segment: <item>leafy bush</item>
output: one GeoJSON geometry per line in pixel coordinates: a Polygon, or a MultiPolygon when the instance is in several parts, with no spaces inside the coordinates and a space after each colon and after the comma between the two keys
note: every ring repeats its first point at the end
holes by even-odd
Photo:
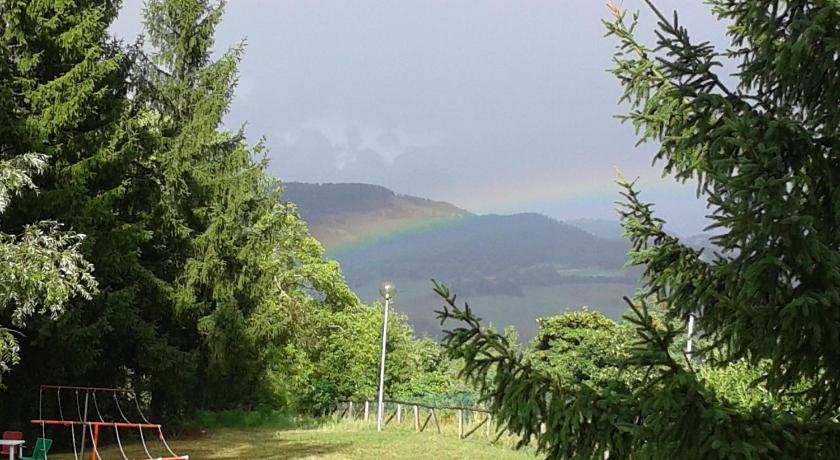
{"type": "Polygon", "coordinates": [[[618,378],[630,379],[624,364],[629,356],[632,343],[635,339],[632,328],[623,323],[619,324],[607,318],[600,313],[583,310],[561,314],[557,316],[538,319],[539,330],[531,345],[528,357],[535,370],[555,380],[583,385],[588,384],[596,384],[618,378]]]}

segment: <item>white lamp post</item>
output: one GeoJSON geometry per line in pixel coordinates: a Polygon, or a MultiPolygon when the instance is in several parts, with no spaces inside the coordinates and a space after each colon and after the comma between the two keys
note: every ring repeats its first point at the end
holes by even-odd
{"type": "Polygon", "coordinates": [[[688,322],[688,329],[687,334],[688,338],[686,346],[686,355],[689,361],[692,359],[693,346],[694,324],[694,314],[690,314],[688,322]]]}
{"type": "MultiPolygon", "coordinates": [[[[687,337],[686,350],[685,350],[687,359],[691,362],[693,350],[694,333],[695,325],[695,315],[692,313],[689,315],[687,327],[687,337]]],[[[700,260],[706,263],[711,263],[711,261],[708,257],[705,252],[702,252],[699,257],[700,260]]],[[[702,316],[702,309],[700,313],[702,316]]]]}
{"type": "Polygon", "coordinates": [[[388,314],[390,303],[394,296],[396,291],[394,285],[389,283],[384,283],[380,289],[380,294],[384,300],[384,314],[382,340],[380,368],[379,382],[378,403],[377,431],[381,433],[384,411],[383,403],[384,393],[384,384],[385,368],[388,314]]]}

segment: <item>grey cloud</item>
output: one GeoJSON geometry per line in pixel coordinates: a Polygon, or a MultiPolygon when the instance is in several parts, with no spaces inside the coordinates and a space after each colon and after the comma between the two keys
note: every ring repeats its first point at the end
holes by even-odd
{"type": "Polygon", "coordinates": [[[274,175],[281,178],[294,177],[301,181],[317,181],[322,180],[324,172],[335,171],[338,160],[338,152],[335,145],[331,143],[329,139],[320,132],[313,129],[303,129],[297,133],[292,140],[278,146],[278,142],[273,142],[270,170],[274,175]]]}
{"type": "MultiPolygon", "coordinates": [[[[657,183],[660,171],[650,167],[652,147],[636,149],[633,129],[618,124],[613,115],[624,110],[616,105],[621,90],[616,80],[605,70],[610,67],[615,41],[603,38],[604,2],[588,0],[480,1],[425,0],[328,2],[261,0],[231,0],[217,38],[219,52],[247,37],[248,46],[241,66],[242,86],[227,122],[235,127],[247,120],[249,137],[267,136],[272,162],[271,171],[283,180],[324,181],[352,180],[379,183],[401,192],[452,200],[471,190],[488,189],[501,180],[527,180],[535,175],[554,174],[558,181],[572,180],[591,170],[610,170],[614,164],[632,176],[641,175],[644,183],[657,183]]],[[[723,31],[701,2],[657,1],[665,12],[677,8],[697,39],[719,42],[723,31]]],[[[687,229],[698,229],[704,222],[690,186],[680,192],[664,196],[663,213],[687,229]]],[[[547,212],[559,218],[612,217],[612,199],[518,210],[547,212]]],[[[129,38],[139,33],[141,1],[125,1],[125,10],[114,31],[129,38]]],[[[643,10],[642,37],[652,43],[652,14],[643,10]]],[[[645,9],[641,0],[625,0],[626,9],[645,9]]],[[[599,187],[613,188],[612,179],[606,174],[599,187]]]]}

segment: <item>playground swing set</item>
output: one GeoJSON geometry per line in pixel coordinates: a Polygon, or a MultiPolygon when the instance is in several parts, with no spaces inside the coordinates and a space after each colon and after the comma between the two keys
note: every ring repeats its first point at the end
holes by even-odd
{"type": "Polygon", "coordinates": [[[37,440],[32,460],[48,460],[47,454],[53,441],[46,437],[47,427],[63,427],[70,428],[74,460],[84,460],[86,448],[90,445],[90,460],[104,460],[100,454],[100,432],[106,429],[113,429],[119,451],[123,460],[189,460],[189,455],[177,455],[167,443],[160,424],[151,423],[142,412],[138,398],[132,390],[107,388],[49,385],[41,385],[39,393],[39,418],[30,422],[40,426],[42,437],[37,440]],[[137,430],[146,457],[139,459],[129,457],[126,453],[120,434],[121,428],[123,432],[137,430]],[[96,394],[109,396],[113,401],[111,409],[117,412],[122,421],[106,420],[96,394]],[[56,396],[58,419],[44,419],[44,394],[53,392],[56,396]],[[153,432],[167,452],[163,455],[152,456],[143,430],[153,432]],[[62,403],[62,392],[74,395],[77,419],[66,419],[62,403]],[[132,400],[142,423],[130,421],[126,416],[120,401],[121,397],[125,403],[132,400]]]}

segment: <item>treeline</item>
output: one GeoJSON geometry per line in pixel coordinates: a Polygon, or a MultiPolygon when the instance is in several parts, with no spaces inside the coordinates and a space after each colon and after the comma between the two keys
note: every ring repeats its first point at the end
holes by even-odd
{"type": "MultiPolygon", "coordinates": [[[[263,144],[249,145],[241,130],[227,130],[222,122],[234,94],[242,44],[214,56],[214,30],[222,19],[223,5],[207,0],[149,0],[145,13],[146,43],[123,43],[107,32],[118,12],[119,2],[83,0],[65,2],[0,0],[0,66],[0,197],[6,207],[2,219],[3,292],[0,298],[0,420],[21,424],[36,415],[40,383],[130,387],[145,398],[154,417],[186,416],[195,410],[252,407],[315,408],[341,398],[374,395],[382,308],[363,306],[346,285],[337,263],[326,259],[321,245],[311,237],[293,205],[280,204],[281,187],[267,176],[263,144]]],[[[395,315],[389,336],[389,392],[403,396],[448,388],[456,382],[434,343],[416,340],[404,317],[395,315]]]]}

